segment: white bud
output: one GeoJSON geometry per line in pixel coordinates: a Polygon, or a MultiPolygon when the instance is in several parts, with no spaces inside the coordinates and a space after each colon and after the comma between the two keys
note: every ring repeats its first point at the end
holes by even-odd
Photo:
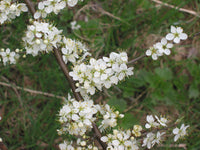
{"type": "Polygon", "coordinates": [[[118,134],[118,130],[114,129],[116,130],[113,130],[114,135],[118,134]]]}
{"type": "Polygon", "coordinates": [[[4,52],[4,50],[5,49],[1,48],[1,52],[4,52]]]}
{"type": "Polygon", "coordinates": [[[86,142],[85,141],[81,141],[80,145],[83,146],[87,145],[86,144],[86,142]]]}
{"type": "Polygon", "coordinates": [[[19,49],[16,49],[15,52],[18,53],[19,51],[19,49]]]}
{"type": "Polygon", "coordinates": [[[79,127],[83,127],[83,123],[81,122],[79,122],[78,125],[79,127]]]}
{"type": "Polygon", "coordinates": [[[80,84],[78,82],[75,84],[77,88],[78,86],[79,88],[80,84]]]}
{"type": "Polygon", "coordinates": [[[124,117],[124,114],[120,114],[119,117],[122,118],[124,117]]]}
{"type": "Polygon", "coordinates": [[[43,40],[44,44],[48,44],[48,40],[44,40],[44,42],[43,40]]]}
{"type": "Polygon", "coordinates": [[[36,39],[35,43],[39,45],[40,44],[40,40],[38,39],[36,39]]]}

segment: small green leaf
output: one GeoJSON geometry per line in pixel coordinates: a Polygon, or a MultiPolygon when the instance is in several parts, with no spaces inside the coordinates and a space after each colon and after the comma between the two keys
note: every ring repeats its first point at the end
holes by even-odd
{"type": "Polygon", "coordinates": [[[111,99],[108,101],[108,103],[110,106],[114,106],[117,110],[122,111],[126,109],[127,105],[126,101],[122,99],[119,99],[115,97],[111,99]]]}
{"type": "Polygon", "coordinates": [[[192,85],[191,85],[189,89],[189,98],[198,98],[198,97],[200,93],[199,94],[199,89],[196,87],[192,85]]]}

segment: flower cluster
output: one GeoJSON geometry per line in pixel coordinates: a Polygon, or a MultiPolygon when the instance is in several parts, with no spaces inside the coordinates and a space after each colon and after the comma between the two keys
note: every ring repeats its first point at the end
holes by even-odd
{"type": "Polygon", "coordinates": [[[92,122],[96,120],[97,119],[93,116],[98,112],[92,100],[85,101],[81,101],[79,102],[69,96],[68,95],[68,100],[66,104],[60,109],[59,116],[59,121],[62,125],[62,128],[59,130],[58,131],[59,134],[64,134],[67,132],[72,135],[84,135],[86,132],[87,131],[92,129],[92,122]]]}
{"type": "Polygon", "coordinates": [[[160,133],[159,131],[155,134],[151,132],[150,131],[147,135],[145,139],[144,137],[143,144],[142,146],[144,146],[142,147],[147,146],[148,149],[150,149],[157,143],[158,145],[159,143],[160,145],[161,139],[162,141],[161,136],[165,134],[165,132],[160,133]]]}
{"type": "Polygon", "coordinates": [[[113,134],[109,134],[106,136],[101,137],[101,141],[105,142],[108,146],[107,149],[112,150],[137,150],[140,148],[137,145],[137,143],[133,135],[132,135],[130,130],[125,131],[119,130],[115,130],[117,129],[113,130],[113,134]]]}
{"type": "Polygon", "coordinates": [[[26,32],[25,37],[22,38],[24,45],[27,54],[31,54],[34,56],[38,55],[39,52],[49,52],[53,50],[53,47],[57,48],[57,44],[61,41],[62,37],[60,34],[62,33],[62,30],[58,30],[57,28],[52,25],[49,24],[49,23],[34,21],[32,25],[27,26],[28,30],[26,32]]]}
{"type": "Polygon", "coordinates": [[[108,128],[108,127],[112,127],[111,128],[116,126],[117,124],[117,119],[119,118],[123,118],[124,116],[123,114],[119,114],[119,111],[113,111],[107,103],[104,107],[99,105],[96,106],[97,109],[103,117],[103,121],[102,119],[101,124],[99,127],[100,131],[102,131],[108,128]]]}
{"type": "Polygon", "coordinates": [[[91,55],[88,51],[88,48],[83,44],[79,41],[76,41],[69,38],[63,37],[62,41],[62,45],[61,49],[63,61],[67,64],[69,62],[70,62],[75,65],[76,64],[78,64],[84,60],[85,60],[86,56],[91,55]]]}
{"type": "Polygon", "coordinates": [[[133,67],[127,67],[126,63],[128,62],[128,58],[126,53],[124,52],[117,54],[119,53],[112,52],[109,58],[107,57],[103,57],[103,59],[99,59],[97,60],[93,58],[90,59],[89,64],[82,63],[79,65],[75,65],[73,69],[74,70],[69,73],[73,78],[73,80],[78,81],[80,85],[77,89],[78,93],[80,91],[83,96],[85,93],[89,93],[90,95],[94,95],[95,93],[96,87],[98,90],[102,90],[102,87],[110,88],[112,84],[118,84],[118,81],[120,81],[124,79],[124,78],[128,76],[133,75],[133,67]]]}
{"type": "MultiPolygon", "coordinates": [[[[146,116],[147,123],[145,125],[146,129],[154,128],[154,129],[156,128],[157,129],[162,126],[163,127],[167,127],[167,123],[169,122],[167,118],[162,117],[158,118],[155,114],[155,118],[151,115],[147,115],[147,118],[146,116]]],[[[159,144],[162,140],[161,136],[165,134],[165,132],[160,133],[159,130],[156,134],[152,132],[147,133],[147,134],[146,138],[144,138],[142,147],[147,146],[148,149],[151,149],[156,143],[159,144]]],[[[173,134],[175,134],[174,141],[175,142],[180,138],[184,137],[186,134],[186,129],[190,126],[185,126],[183,123],[180,129],[176,127],[177,128],[173,129],[173,134]]]]}
{"type": "MultiPolygon", "coordinates": [[[[40,2],[38,4],[38,9],[34,15],[34,18],[37,19],[41,17],[44,18],[46,18],[48,14],[52,13],[52,12],[56,14],[58,14],[60,11],[61,10],[65,8],[66,6],[66,0],[48,0],[40,2]]],[[[67,2],[68,6],[73,7],[78,3],[78,0],[67,0],[67,2]]]]}
{"type": "Polygon", "coordinates": [[[172,43],[168,43],[168,41],[173,41],[175,43],[180,43],[180,40],[186,40],[188,36],[187,35],[186,33],[183,33],[183,29],[181,27],[177,27],[177,28],[173,26],[171,26],[171,33],[168,33],[165,38],[162,38],[161,42],[159,42],[155,44],[146,51],[146,55],[148,56],[152,56],[153,61],[154,60],[157,60],[159,56],[162,56],[163,54],[168,55],[170,55],[171,51],[170,49],[174,46],[173,45],[172,43]]]}
{"type": "Polygon", "coordinates": [[[4,65],[9,64],[7,63],[12,64],[16,64],[16,61],[19,57],[19,53],[18,55],[19,49],[16,49],[15,52],[13,50],[12,53],[8,47],[5,51],[5,49],[1,49],[0,54],[0,61],[2,61],[4,65]]]}
{"type": "Polygon", "coordinates": [[[77,30],[82,27],[78,24],[77,23],[76,21],[73,21],[69,24],[71,24],[71,29],[73,30],[77,30]]]}
{"type": "Polygon", "coordinates": [[[26,12],[28,11],[28,7],[27,9],[26,4],[22,3],[14,3],[10,0],[1,0],[0,3],[0,24],[2,24],[6,21],[11,21],[11,20],[16,18],[16,16],[20,16],[21,12],[26,12]]]}
{"type": "Polygon", "coordinates": [[[162,126],[166,127],[167,126],[166,123],[168,122],[167,118],[161,117],[160,116],[160,120],[155,114],[156,122],[153,116],[151,115],[147,115],[146,120],[147,120],[147,124],[146,122],[145,126],[147,129],[152,128],[153,128],[157,127],[162,126]]]}
{"type": "Polygon", "coordinates": [[[95,146],[93,145],[95,144],[88,144],[85,140],[77,139],[76,143],[72,141],[71,142],[65,141],[64,142],[64,143],[59,144],[59,146],[60,150],[97,150],[99,149],[95,146]],[[75,144],[75,148],[74,146],[75,144]]]}

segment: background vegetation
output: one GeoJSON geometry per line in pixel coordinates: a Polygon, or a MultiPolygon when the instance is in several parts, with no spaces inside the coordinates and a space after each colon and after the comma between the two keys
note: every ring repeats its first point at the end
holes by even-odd
{"type": "MultiPolygon", "coordinates": [[[[199,17],[174,9],[156,4],[150,0],[85,0],[83,3],[79,3],[74,9],[66,8],[57,16],[52,15],[48,18],[60,29],[63,29],[63,33],[68,37],[80,39],[90,47],[94,57],[99,58],[106,55],[113,51],[117,52],[123,50],[127,52],[130,60],[144,54],[145,50],[159,40],[168,33],[171,25],[183,26],[185,33],[189,34],[189,39],[174,47],[172,54],[169,56],[160,57],[158,61],[154,61],[150,58],[144,58],[133,65],[135,75],[116,86],[94,96],[94,101],[102,103],[108,102],[111,105],[115,106],[120,112],[126,112],[125,118],[121,121],[120,125],[126,129],[137,123],[144,123],[145,116],[148,114],[167,115],[173,122],[178,118],[183,117],[183,122],[190,125],[190,131],[188,136],[185,141],[180,141],[180,143],[186,144],[188,150],[198,150],[200,147],[200,110],[200,61],[199,57],[200,47],[200,35],[193,36],[200,31],[199,17]],[[69,23],[75,19],[81,25],[81,29],[73,32],[69,23]]],[[[31,149],[35,150],[44,149],[58,149],[57,144],[61,142],[62,138],[58,136],[56,130],[59,126],[56,121],[58,111],[61,106],[61,99],[47,97],[43,95],[33,94],[20,90],[3,86],[0,86],[0,116],[4,116],[0,123],[0,136],[3,140],[10,150],[20,150],[31,149]]],[[[0,82],[3,82],[17,85],[21,87],[52,93],[56,95],[66,96],[70,89],[66,79],[52,54],[47,54],[37,57],[27,56],[27,59],[22,59],[15,65],[4,66],[0,64],[0,82]]],[[[0,47],[13,49],[18,48],[23,48],[21,41],[30,14],[24,14],[17,18],[10,24],[0,26],[0,47]]],[[[200,0],[162,0],[172,5],[199,12],[200,8],[200,0]]],[[[184,149],[167,144],[163,149],[184,149]]],[[[170,144],[173,140],[167,142],[170,144]]]]}

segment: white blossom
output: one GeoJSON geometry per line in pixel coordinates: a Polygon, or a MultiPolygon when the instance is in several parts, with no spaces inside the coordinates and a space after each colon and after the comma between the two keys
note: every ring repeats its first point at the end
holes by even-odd
{"type": "Polygon", "coordinates": [[[147,121],[146,125],[145,123],[145,128],[149,129],[150,128],[159,126],[160,125],[156,122],[155,121],[154,117],[151,115],[147,115],[146,119],[147,121]]]}
{"type": "Polygon", "coordinates": [[[10,0],[1,0],[0,3],[0,24],[2,24],[6,21],[11,21],[11,20],[16,18],[17,15],[17,17],[20,16],[21,12],[27,12],[28,10],[27,6],[25,5],[27,4],[21,3],[17,3],[13,2],[10,0]]]}
{"type": "Polygon", "coordinates": [[[180,40],[186,40],[188,37],[186,33],[183,33],[183,29],[181,27],[177,27],[171,26],[171,33],[169,33],[166,35],[166,39],[170,41],[173,40],[174,43],[180,43],[180,40]]]}
{"type": "Polygon", "coordinates": [[[76,21],[73,21],[69,24],[71,24],[71,29],[73,30],[77,30],[81,28],[82,27],[78,24],[77,23],[76,21]]]}
{"type": "Polygon", "coordinates": [[[185,126],[183,123],[180,128],[180,129],[176,127],[177,128],[173,129],[173,134],[175,134],[174,140],[175,142],[180,138],[184,137],[187,133],[186,130],[189,126],[190,125],[185,126]]]}
{"type": "Polygon", "coordinates": [[[41,52],[45,52],[47,53],[52,51],[55,46],[56,49],[59,43],[60,43],[62,38],[60,34],[62,33],[62,30],[58,30],[57,28],[52,25],[48,23],[35,21],[34,20],[33,24],[28,26],[27,29],[28,29],[25,34],[25,36],[21,39],[23,40],[26,51],[26,54],[30,54],[34,56],[38,55],[40,51],[41,52]]]}
{"type": "Polygon", "coordinates": [[[162,38],[161,41],[161,42],[156,43],[156,47],[158,48],[159,52],[163,54],[163,53],[167,55],[170,55],[171,51],[170,50],[173,46],[173,44],[169,43],[168,44],[166,38],[162,38]]]}
{"type": "Polygon", "coordinates": [[[146,138],[144,138],[143,142],[142,147],[147,146],[148,149],[150,149],[154,146],[155,142],[153,142],[155,138],[155,134],[151,132],[147,134],[146,138]]]}
{"type": "Polygon", "coordinates": [[[153,45],[153,47],[150,47],[146,52],[147,57],[148,56],[152,56],[152,58],[153,60],[157,60],[159,56],[162,56],[162,53],[161,53],[156,45],[157,44],[153,45]]]}
{"type": "Polygon", "coordinates": [[[0,58],[3,58],[1,59],[4,65],[9,64],[16,64],[16,61],[19,57],[19,53],[18,55],[15,51],[11,51],[8,47],[6,50],[2,49],[1,50],[0,54],[0,58]]]}
{"type": "Polygon", "coordinates": [[[101,91],[103,87],[110,88],[113,84],[117,84],[119,82],[118,81],[122,80],[126,77],[133,75],[133,67],[128,68],[126,64],[128,60],[127,55],[125,52],[123,52],[118,54],[116,53],[112,53],[110,54],[110,58],[106,57],[103,57],[103,59],[99,59],[97,60],[93,58],[90,59],[89,64],[82,63],[74,66],[73,71],[70,72],[70,76],[76,81],[80,83],[79,87],[77,89],[78,92],[83,93],[89,93],[90,95],[94,95],[96,90],[97,89],[101,91]],[[82,67],[83,68],[85,69],[83,71],[82,67]]]}
{"type": "Polygon", "coordinates": [[[127,150],[129,149],[133,150],[137,150],[139,149],[137,145],[136,141],[132,135],[131,137],[131,132],[130,130],[124,131],[114,129],[113,132],[113,134],[108,134],[107,136],[103,136],[101,137],[101,141],[105,142],[108,146],[107,149],[116,150],[127,150]]]}

